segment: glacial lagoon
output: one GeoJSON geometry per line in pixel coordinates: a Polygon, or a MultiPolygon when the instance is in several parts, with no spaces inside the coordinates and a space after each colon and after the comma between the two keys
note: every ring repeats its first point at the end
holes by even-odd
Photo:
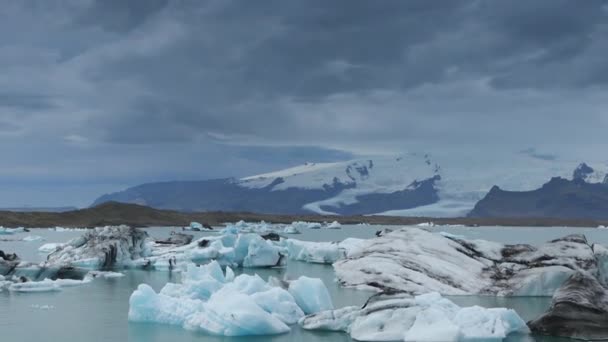
{"type": "MultiPolygon", "coordinates": [[[[128,322],[129,297],[139,284],[146,283],[158,291],[168,282],[179,282],[179,273],[156,271],[128,270],[122,278],[99,279],[81,286],[65,288],[58,292],[30,293],[0,292],[0,341],[50,341],[144,341],[148,342],[163,341],[202,341],[206,342],[225,341],[328,341],[333,342],[352,341],[347,334],[334,332],[306,331],[295,325],[290,333],[276,336],[240,337],[233,338],[209,336],[166,325],[128,322]]],[[[429,228],[435,231],[443,231],[473,239],[484,239],[507,243],[522,243],[539,244],[568,234],[579,233],[585,234],[590,242],[608,244],[608,230],[589,228],[550,227],[546,228],[532,227],[527,228],[495,227],[455,227],[443,226],[429,228]]],[[[237,273],[257,274],[266,280],[269,276],[295,278],[301,275],[321,278],[329,289],[335,307],[363,304],[372,293],[338,287],[332,266],[289,261],[285,268],[267,269],[238,269],[237,273]]],[[[46,257],[37,250],[42,244],[52,242],[64,242],[79,235],[82,231],[55,231],[47,229],[34,229],[30,232],[0,236],[0,239],[18,239],[28,236],[40,236],[45,240],[31,241],[0,241],[0,250],[15,252],[24,260],[41,261],[46,257]]],[[[550,303],[550,297],[524,297],[516,298],[466,296],[449,298],[460,306],[478,305],[486,307],[506,307],[515,309],[523,319],[528,320],[537,317],[546,310],[550,303]]],[[[396,227],[374,226],[345,226],[341,229],[306,230],[293,238],[314,241],[340,241],[347,237],[371,238],[377,230],[396,227]]],[[[545,337],[512,336],[506,341],[531,341],[554,342],[571,340],[545,337]]],[[[148,233],[155,237],[166,237],[174,228],[148,228],[148,233]]],[[[191,232],[197,237],[213,233],[191,232]]]]}

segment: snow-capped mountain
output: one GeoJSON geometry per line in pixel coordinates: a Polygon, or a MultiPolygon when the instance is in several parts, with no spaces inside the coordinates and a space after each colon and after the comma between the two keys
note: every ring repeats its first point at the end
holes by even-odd
{"type": "Polygon", "coordinates": [[[333,163],[309,163],[284,170],[237,179],[225,179],[189,182],[170,182],[145,184],[117,193],[101,196],[94,204],[113,200],[117,201],[142,204],[164,209],[197,210],[251,211],[269,213],[285,213],[356,214],[374,214],[445,217],[467,215],[494,185],[513,191],[525,191],[537,189],[553,177],[576,178],[590,183],[605,182],[608,166],[605,162],[584,164],[579,161],[541,158],[521,153],[480,157],[449,154],[408,153],[397,156],[377,156],[333,163]]]}

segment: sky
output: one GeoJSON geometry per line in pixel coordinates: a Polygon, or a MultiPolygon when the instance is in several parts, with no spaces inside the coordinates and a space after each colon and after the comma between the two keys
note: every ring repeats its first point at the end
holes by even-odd
{"type": "Polygon", "coordinates": [[[361,155],[415,151],[452,151],[463,154],[494,154],[520,150],[544,158],[558,158],[566,154],[589,158],[604,158],[608,116],[608,1],[548,0],[514,1],[491,0],[409,1],[330,0],[174,0],[4,0],[0,5],[0,151],[3,161],[0,171],[0,206],[87,206],[100,194],[151,181],[240,177],[313,161],[345,160],[361,155]]]}

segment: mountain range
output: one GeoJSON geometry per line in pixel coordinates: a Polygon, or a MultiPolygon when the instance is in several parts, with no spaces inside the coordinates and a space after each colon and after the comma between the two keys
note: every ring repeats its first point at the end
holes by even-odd
{"type": "MultiPolygon", "coordinates": [[[[567,183],[555,184],[554,178],[586,184],[601,191],[607,181],[608,167],[605,163],[595,163],[591,166],[578,161],[543,158],[530,154],[497,155],[480,159],[471,157],[469,161],[449,154],[433,155],[422,153],[408,153],[397,156],[385,156],[330,163],[308,163],[279,171],[236,179],[231,178],[195,181],[175,181],[143,184],[114,193],[104,195],[95,200],[93,206],[110,201],[139,204],[161,209],[188,211],[243,211],[274,214],[375,215],[444,217],[474,216],[531,217],[551,217],[551,212],[529,210],[526,215],[518,215],[516,205],[506,211],[507,202],[518,201],[519,195],[526,198],[529,206],[535,196],[547,196],[545,192],[529,193],[534,190],[546,188],[542,185],[548,182],[554,187],[573,188],[567,183]],[[505,207],[505,211],[501,213],[501,206],[505,207]],[[502,193],[509,190],[509,196],[502,193]]],[[[569,192],[565,190],[552,195],[563,195],[569,192]]],[[[588,191],[582,196],[590,196],[594,191],[588,191]]],[[[577,217],[575,209],[569,217],[577,217]]],[[[590,213],[581,211],[585,215],[590,213]]]]}

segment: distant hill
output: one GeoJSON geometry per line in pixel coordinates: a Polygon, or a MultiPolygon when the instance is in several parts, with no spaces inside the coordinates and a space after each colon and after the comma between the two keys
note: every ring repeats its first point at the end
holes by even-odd
{"type": "Polygon", "coordinates": [[[77,208],[75,207],[9,207],[7,208],[0,208],[0,211],[27,212],[63,212],[77,210],[77,208]]]}
{"type": "Polygon", "coordinates": [[[113,202],[108,202],[94,207],[61,213],[45,212],[16,212],[0,211],[0,226],[11,227],[27,227],[31,228],[42,227],[93,227],[125,224],[136,227],[167,226],[186,226],[192,221],[210,224],[216,226],[228,222],[235,222],[242,220],[253,222],[265,221],[272,223],[290,223],[294,221],[323,222],[330,222],[337,219],[344,224],[354,224],[363,223],[385,225],[412,225],[429,222],[437,224],[484,225],[525,226],[580,226],[591,227],[600,225],[608,225],[608,220],[569,220],[546,218],[511,218],[507,219],[499,218],[437,218],[415,217],[373,216],[343,216],[339,217],[322,215],[275,215],[240,212],[181,212],[169,210],[161,210],[134,204],[128,204],[113,202]]]}
{"type": "Polygon", "coordinates": [[[583,177],[575,177],[571,180],[555,177],[538,189],[530,191],[507,191],[494,186],[484,198],[480,200],[471,212],[468,217],[486,218],[490,217],[513,218],[546,218],[544,217],[567,219],[608,219],[608,185],[603,183],[586,183],[583,177]]]}
{"type": "Polygon", "coordinates": [[[551,158],[542,158],[529,154],[486,156],[482,159],[472,158],[466,160],[449,154],[439,156],[422,153],[410,153],[397,156],[386,156],[331,163],[309,163],[284,170],[237,179],[233,178],[196,181],[182,181],[151,183],[135,186],[119,192],[104,195],[95,200],[93,206],[109,201],[139,204],[161,209],[184,211],[243,211],[276,214],[373,215],[443,217],[466,216],[494,185],[514,191],[527,191],[536,189],[553,177],[584,180],[589,183],[598,183],[606,180],[608,166],[604,163],[596,163],[595,169],[585,163],[551,158]]]}

